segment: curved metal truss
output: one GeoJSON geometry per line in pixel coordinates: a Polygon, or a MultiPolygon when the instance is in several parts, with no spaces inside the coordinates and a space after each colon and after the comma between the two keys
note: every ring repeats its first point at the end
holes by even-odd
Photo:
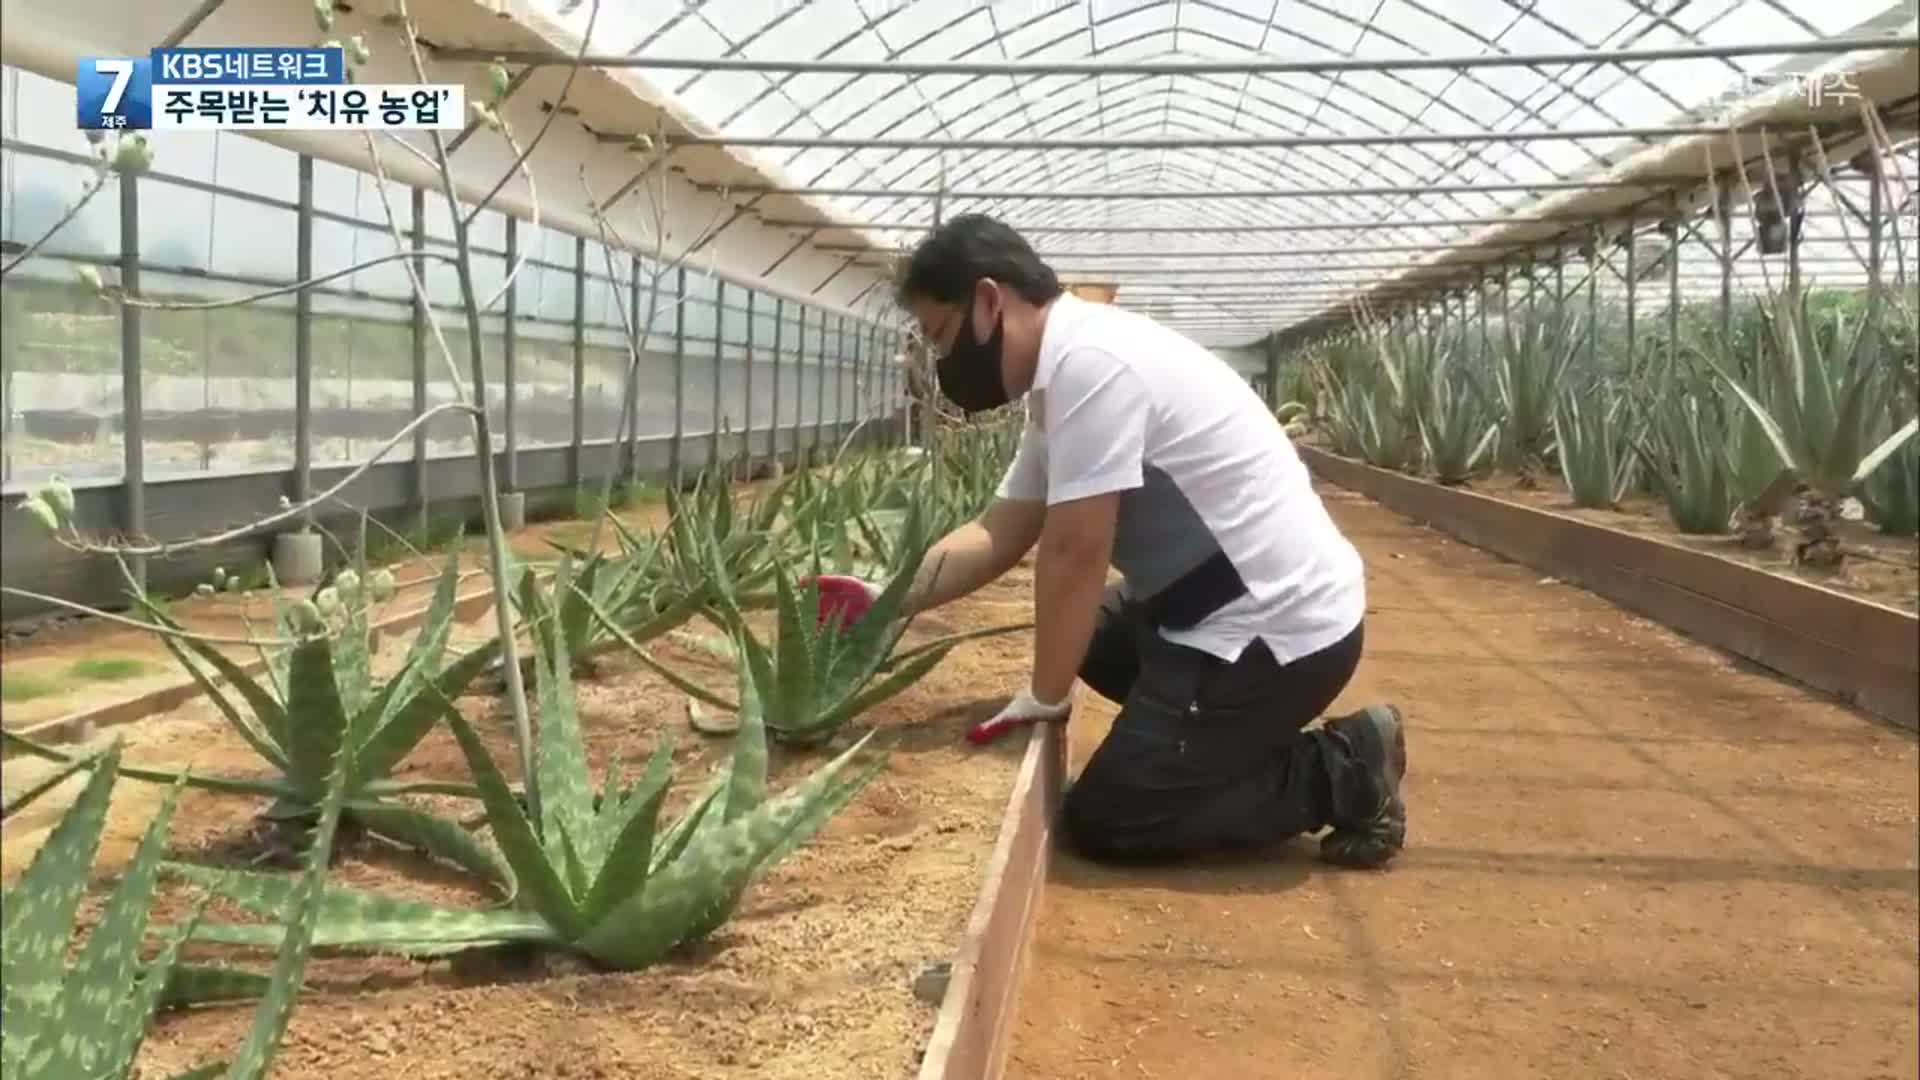
{"type": "MultiPolygon", "coordinates": [[[[1377,258],[1382,252],[1457,249],[1489,225],[1518,218],[1547,191],[1604,188],[1598,175],[1630,155],[1716,122],[1723,107],[1768,80],[1812,70],[1852,41],[1912,41],[1911,4],[1884,0],[1450,0],[1033,0],[987,4],[869,0],[691,0],[678,4],[603,5],[591,51],[603,65],[630,68],[711,129],[687,140],[755,155],[795,182],[779,192],[809,195],[878,244],[902,247],[944,214],[987,211],[1023,229],[1063,273],[1119,283],[1121,302],[1150,295],[1169,318],[1211,338],[1249,339],[1315,314],[1414,261],[1377,258]]],[[[1803,234],[1811,247],[1842,242],[1830,197],[1815,188],[1803,234]]],[[[578,34],[588,18],[584,0],[537,0],[547,13],[578,34]]],[[[1808,83],[1808,94],[1847,92],[1847,86],[1808,83]]]]}

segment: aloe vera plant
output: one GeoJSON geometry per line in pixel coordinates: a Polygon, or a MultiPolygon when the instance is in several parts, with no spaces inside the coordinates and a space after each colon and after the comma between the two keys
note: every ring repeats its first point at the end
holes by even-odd
{"type": "MultiPolygon", "coordinates": [[[[514,906],[488,910],[462,909],[343,887],[325,889],[312,941],[322,946],[427,956],[516,943],[571,951],[607,968],[634,969],[656,962],[683,943],[704,937],[724,923],[756,877],[807,842],[875,776],[885,760],[857,765],[864,739],[785,791],[768,796],[766,732],[752,717],[740,726],[730,761],[671,827],[659,828],[671,776],[671,747],[663,741],[632,786],[609,769],[597,803],[586,760],[563,635],[550,635],[540,653],[540,723],[536,751],[540,807],[532,817],[512,792],[476,732],[456,711],[445,715],[478,783],[494,838],[519,883],[514,906]]],[[[294,886],[278,875],[170,864],[167,872],[195,881],[265,919],[276,919],[294,886]]],[[[276,924],[200,924],[194,939],[271,946],[283,940],[276,924]]]]}
{"type": "Polygon", "coordinates": [[[1796,561],[1830,567],[1840,563],[1840,548],[1832,527],[1840,503],[1920,431],[1920,421],[1910,419],[1874,446],[1867,445],[1872,403],[1870,393],[1881,381],[1877,367],[1884,359],[1877,335],[1865,333],[1869,323],[1836,313],[1833,334],[1823,333],[1806,294],[1784,291],[1762,308],[1763,338],[1753,385],[1710,357],[1705,359],[1747,410],[1789,471],[1810,490],[1803,497],[1799,524],[1804,536],[1795,553],[1796,561]]]}
{"type": "Polygon", "coordinates": [[[1518,308],[1502,324],[1492,356],[1492,380],[1496,388],[1502,418],[1501,461],[1507,468],[1525,472],[1544,462],[1562,390],[1584,345],[1584,317],[1574,312],[1557,313],[1550,309],[1533,312],[1518,308]]]}
{"type": "MultiPolygon", "coordinates": [[[[160,636],[234,732],[278,773],[266,779],[127,767],[121,771],[129,778],[269,798],[268,820],[307,823],[318,814],[332,764],[323,744],[303,737],[316,725],[331,725],[339,739],[351,728],[346,815],[355,825],[402,845],[419,848],[494,882],[507,883],[505,869],[486,847],[456,823],[394,801],[409,792],[477,796],[467,783],[398,782],[392,772],[451,708],[450,703],[492,660],[497,642],[474,649],[441,666],[452,624],[458,561],[450,555],[421,626],[397,674],[377,686],[369,662],[371,632],[364,607],[350,598],[332,601],[334,624],[310,601],[300,601],[282,618],[281,633],[301,638],[292,648],[269,655],[266,685],[217,649],[186,634],[152,599],[136,591],[135,599],[165,632],[160,636]]],[[[71,762],[71,755],[11,733],[0,733],[7,745],[54,761],[71,762]]]]}
{"type": "Polygon", "coordinates": [[[1630,399],[1605,382],[1597,379],[1587,387],[1565,390],[1552,418],[1553,445],[1563,479],[1576,506],[1610,510],[1620,502],[1632,480],[1634,461],[1632,437],[1626,429],[1630,399]]]}
{"type": "MultiPolygon", "coordinates": [[[[959,644],[1031,628],[1031,623],[1010,624],[948,635],[896,652],[912,621],[901,617],[904,601],[932,543],[917,502],[906,511],[899,558],[887,571],[888,584],[857,622],[819,619],[818,563],[806,585],[796,587],[784,565],[776,577],[775,628],[772,643],[762,642],[748,623],[738,591],[723,571],[719,573],[721,607],[738,661],[738,697],[732,700],[706,689],[641,654],[647,665],[694,700],[738,715],[741,723],[762,724],[775,740],[791,745],[816,746],[833,738],[856,716],[919,682],[959,644]]],[[[708,731],[726,731],[726,724],[697,719],[695,726],[708,731]]]]}
{"type": "Polygon", "coordinates": [[[181,791],[177,784],[159,808],[76,958],[67,963],[75,916],[105,827],[112,790],[122,773],[119,742],[84,761],[90,778],[17,882],[0,897],[6,928],[0,944],[0,1072],[11,1080],[132,1080],[136,1059],[157,1010],[164,1005],[260,996],[248,1034],[229,1062],[209,1064],[176,1075],[173,1080],[254,1080],[267,1074],[296,1003],[326,871],[345,800],[347,761],[325,727],[302,734],[309,751],[329,762],[327,784],[301,876],[291,879],[275,917],[286,920],[271,975],[181,963],[180,950],[199,923],[200,909],[166,935],[160,953],[150,961],[140,959],[167,832],[181,791]]]}
{"type": "Polygon", "coordinates": [[[1870,516],[1882,532],[1896,536],[1913,536],[1920,532],[1920,439],[1910,439],[1877,470],[1868,476],[1860,492],[1861,501],[1870,516]]]}
{"type": "Polygon", "coordinates": [[[1451,340],[1442,339],[1429,342],[1424,373],[1425,396],[1419,407],[1417,421],[1425,466],[1441,484],[1454,485],[1466,482],[1482,464],[1501,428],[1474,384],[1458,366],[1458,354],[1451,340]]]}

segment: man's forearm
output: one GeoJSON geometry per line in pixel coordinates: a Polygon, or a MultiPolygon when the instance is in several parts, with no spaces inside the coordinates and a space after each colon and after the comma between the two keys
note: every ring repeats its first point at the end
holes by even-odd
{"type": "Polygon", "coordinates": [[[990,583],[1011,569],[1034,545],[1046,512],[1041,504],[1000,500],[991,505],[981,517],[950,532],[929,550],[906,597],[903,615],[917,614],[959,599],[990,583]]]}
{"type": "Polygon", "coordinates": [[[1018,561],[1018,554],[1010,560],[997,549],[992,536],[978,521],[962,525],[936,543],[927,553],[905,600],[903,614],[912,615],[941,606],[972,593],[997,578],[1018,561]]]}
{"type": "Polygon", "coordinates": [[[1093,636],[1106,583],[1106,562],[1064,546],[1049,546],[1044,540],[1035,565],[1035,641],[1031,689],[1036,700],[1053,705],[1067,698],[1093,636]]]}

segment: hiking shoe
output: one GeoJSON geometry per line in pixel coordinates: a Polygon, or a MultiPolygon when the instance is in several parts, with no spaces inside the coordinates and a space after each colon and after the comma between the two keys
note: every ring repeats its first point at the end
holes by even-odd
{"type": "Polygon", "coordinates": [[[1374,808],[1352,822],[1338,823],[1320,841],[1321,860],[1346,867],[1376,868],[1391,860],[1404,846],[1406,831],[1406,809],[1399,790],[1408,765],[1403,720],[1398,708],[1390,705],[1377,705],[1327,722],[1325,728],[1350,746],[1357,761],[1367,770],[1370,790],[1366,799],[1374,808]]]}

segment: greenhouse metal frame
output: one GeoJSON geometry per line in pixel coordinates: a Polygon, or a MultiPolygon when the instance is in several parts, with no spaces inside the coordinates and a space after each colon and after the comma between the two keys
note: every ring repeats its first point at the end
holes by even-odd
{"type": "MultiPolygon", "coordinates": [[[[428,77],[482,89],[491,63],[513,73],[500,107],[522,118],[562,117],[531,167],[551,193],[598,168],[607,197],[550,196],[542,232],[572,239],[572,257],[530,259],[538,271],[572,277],[570,320],[518,312],[519,283],[498,316],[570,356],[564,439],[526,437],[517,332],[498,338],[504,489],[574,489],[606,473],[679,475],[688,443],[705,443],[699,463],[800,454],[834,444],[862,419],[879,438],[901,438],[908,380],[894,361],[913,341],[885,286],[899,251],[935,222],[962,212],[993,212],[1025,231],[1068,282],[1119,286],[1118,299],[1210,344],[1278,405],[1283,370],[1371,318],[1485,320],[1493,305],[1622,303],[1628,334],[1704,299],[1729,320],[1735,294],[1782,282],[1906,288],[1915,209],[1891,176],[1860,171],[1871,109],[1913,179],[1919,37],[1908,5],[1862,0],[1805,11],[1783,0],[1596,4],[1554,16],[1513,0],[1457,5],[1379,0],[1365,19],[1321,3],[1042,3],[964,8],[840,0],[817,4],[696,2],[619,11],[578,0],[492,4],[445,0],[414,5],[428,77]],[[620,293],[637,323],[643,284],[665,251],[601,251],[593,215],[631,204],[645,174],[624,161],[643,145],[662,151],[679,201],[714,208],[720,222],[694,264],[673,269],[671,328],[648,327],[646,399],[623,432],[589,410],[588,354],[609,328],[587,319],[588,290],[620,293]],[[1762,243],[1753,210],[1770,184],[1795,196],[1787,243],[1762,243]],[[832,409],[824,377],[761,417],[800,367],[835,371],[832,409]],[[738,299],[736,332],[689,333],[686,321],[738,299]],[[646,430],[639,417],[671,388],[671,430],[646,430]],[[1819,183],[1814,137],[1837,168],[1819,183]],[[721,368],[732,357],[745,374],[736,394],[721,368]],[[687,365],[710,349],[708,387],[687,365]]],[[[385,228],[314,205],[314,167],[368,171],[355,146],[269,137],[294,153],[299,193],[292,200],[169,173],[164,145],[151,175],[119,181],[119,243],[109,252],[62,251],[57,239],[36,262],[109,268],[129,294],[160,281],[177,295],[296,285],[313,277],[315,227],[385,228]],[[143,260],[141,194],[165,184],[294,214],[292,273],[266,277],[211,266],[143,260]]],[[[292,391],[286,448],[267,468],[155,469],[141,311],[120,308],[118,370],[122,471],[82,490],[83,515],[102,527],[161,536],[252,515],[281,495],[300,500],[341,469],[316,420],[315,321],[395,299],[316,284],[293,290],[289,363],[258,355],[292,391]]],[[[149,6],[108,27],[85,5],[26,4],[10,21],[5,60],[41,78],[69,79],[75,55],[139,52],[154,43],[301,40],[301,6],[208,0],[149,6]]],[[[422,427],[406,453],[368,473],[358,504],[388,514],[475,494],[422,427]]],[[[459,169],[463,205],[487,201],[504,239],[474,255],[512,261],[533,204],[497,158],[459,169]]],[[[18,532],[8,519],[7,573],[90,596],[87,562],[18,532]]],[[[11,197],[19,177],[86,153],[24,139],[8,124],[8,242],[23,242],[11,197]]],[[[412,416],[430,403],[428,311],[402,300],[412,416]]],[[[425,173],[395,153],[386,170],[411,188],[408,237],[416,253],[434,247],[425,173]]],[[[38,478],[12,464],[19,425],[34,403],[13,388],[19,331],[7,330],[8,492],[38,478]]]]}

